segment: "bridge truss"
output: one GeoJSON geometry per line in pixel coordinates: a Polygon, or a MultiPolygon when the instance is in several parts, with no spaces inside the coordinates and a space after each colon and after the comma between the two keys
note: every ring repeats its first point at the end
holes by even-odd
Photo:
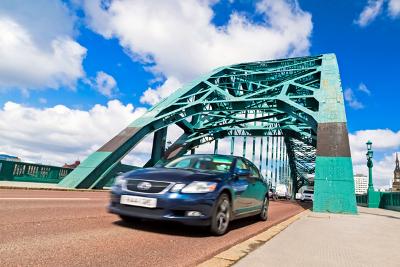
{"type": "Polygon", "coordinates": [[[335,55],[326,53],[325,55],[238,64],[219,68],[186,85],[156,105],[82,162],[76,169],[60,182],[61,186],[77,188],[102,188],[110,177],[109,173],[117,169],[121,160],[140,142],[149,134],[154,133],[151,157],[144,167],[154,166],[157,162],[169,160],[192,151],[197,147],[210,142],[214,142],[214,152],[218,153],[218,139],[231,138],[231,153],[233,153],[236,137],[243,138],[243,153],[251,146],[254,161],[255,137],[261,137],[261,151],[266,150],[267,170],[271,153],[279,167],[272,168],[271,175],[275,174],[275,180],[280,176],[289,174],[295,192],[314,174],[315,189],[314,211],[331,212],[356,213],[356,206],[352,165],[348,139],[345,110],[338,67],[335,55]],[[174,124],[181,128],[184,133],[171,145],[166,148],[167,127],[174,124]],[[250,138],[254,138],[252,146],[247,144],[250,138]]]}

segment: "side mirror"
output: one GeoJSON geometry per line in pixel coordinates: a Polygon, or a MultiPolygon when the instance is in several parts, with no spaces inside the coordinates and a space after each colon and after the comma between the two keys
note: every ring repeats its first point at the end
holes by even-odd
{"type": "Polygon", "coordinates": [[[238,177],[246,177],[250,176],[250,170],[246,169],[236,169],[235,171],[235,175],[238,177]]]}

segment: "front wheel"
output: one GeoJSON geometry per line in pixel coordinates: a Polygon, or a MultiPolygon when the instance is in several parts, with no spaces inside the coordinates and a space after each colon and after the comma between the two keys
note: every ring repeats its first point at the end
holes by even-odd
{"type": "Polygon", "coordinates": [[[227,194],[222,194],[218,199],[211,220],[211,224],[210,229],[211,233],[215,234],[216,235],[222,235],[226,233],[230,221],[231,211],[231,206],[229,198],[227,194]]]}
{"type": "Polygon", "coordinates": [[[268,213],[269,201],[268,196],[265,196],[262,207],[260,215],[260,219],[263,221],[266,221],[268,218],[268,213]]]}

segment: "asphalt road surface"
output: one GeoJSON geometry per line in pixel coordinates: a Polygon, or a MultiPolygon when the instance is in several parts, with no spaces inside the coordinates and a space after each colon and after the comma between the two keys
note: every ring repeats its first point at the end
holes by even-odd
{"type": "Polygon", "coordinates": [[[220,237],[211,236],[202,228],[183,226],[178,224],[149,221],[144,221],[130,225],[121,221],[118,216],[107,213],[106,208],[109,197],[109,192],[97,192],[34,190],[0,189],[0,266],[144,266],[193,266],[206,260],[224,250],[259,233],[268,228],[304,210],[298,203],[282,201],[271,201],[269,212],[269,221],[261,222],[254,218],[247,218],[232,222],[228,233],[220,237]]]}

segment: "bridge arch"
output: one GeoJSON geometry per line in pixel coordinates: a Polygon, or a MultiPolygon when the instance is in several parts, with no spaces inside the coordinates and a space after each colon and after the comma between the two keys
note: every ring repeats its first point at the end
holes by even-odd
{"type": "Polygon", "coordinates": [[[303,182],[309,179],[309,175],[315,173],[314,211],[323,212],[356,213],[353,173],[342,89],[337,61],[334,53],[325,55],[237,64],[218,68],[186,85],[158,103],[86,159],[72,172],[59,183],[63,186],[77,188],[98,188],[104,186],[110,176],[110,172],[115,171],[124,157],[149,134],[154,133],[151,158],[143,167],[153,166],[161,160],[166,160],[182,155],[203,144],[210,142],[218,144],[218,140],[228,137],[282,137],[289,164],[291,177],[296,191],[303,182]],[[174,124],[181,128],[184,132],[172,145],[166,148],[167,127],[174,124]]]}

